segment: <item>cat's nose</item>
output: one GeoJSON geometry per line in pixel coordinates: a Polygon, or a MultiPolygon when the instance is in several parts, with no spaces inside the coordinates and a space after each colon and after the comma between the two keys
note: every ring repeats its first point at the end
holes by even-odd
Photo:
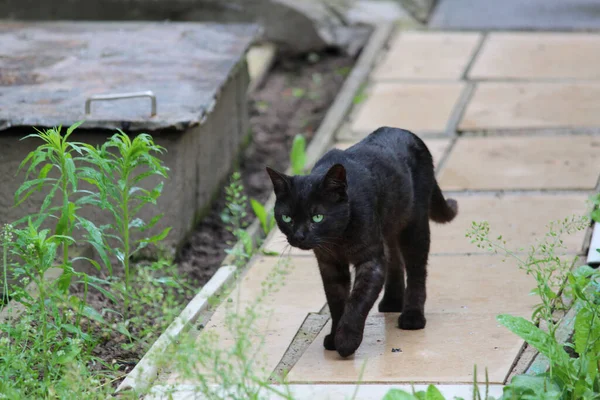
{"type": "Polygon", "coordinates": [[[306,237],[306,235],[304,231],[299,231],[301,230],[294,232],[294,238],[295,240],[300,242],[304,240],[306,237]]]}

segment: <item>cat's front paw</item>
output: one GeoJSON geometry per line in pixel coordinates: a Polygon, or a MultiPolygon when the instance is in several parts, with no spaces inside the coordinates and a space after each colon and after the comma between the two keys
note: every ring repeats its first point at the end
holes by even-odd
{"type": "Polygon", "coordinates": [[[418,330],[424,328],[426,324],[426,319],[424,315],[421,311],[417,310],[408,310],[401,313],[398,322],[400,329],[409,330],[418,330]]]}
{"type": "Polygon", "coordinates": [[[363,338],[364,322],[356,321],[352,323],[340,323],[335,335],[335,347],[340,356],[345,358],[350,356],[356,352],[361,343],[363,338]]]}
{"type": "Polygon", "coordinates": [[[330,350],[331,351],[336,350],[335,341],[335,337],[333,333],[327,334],[324,340],[324,346],[326,350],[330,350]]]}

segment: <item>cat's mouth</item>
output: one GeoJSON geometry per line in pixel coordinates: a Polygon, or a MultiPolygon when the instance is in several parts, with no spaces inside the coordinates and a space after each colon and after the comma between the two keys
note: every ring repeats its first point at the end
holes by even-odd
{"type": "Polygon", "coordinates": [[[294,247],[298,248],[302,250],[312,250],[313,248],[314,247],[307,243],[300,243],[292,241],[288,241],[291,246],[294,247]]]}

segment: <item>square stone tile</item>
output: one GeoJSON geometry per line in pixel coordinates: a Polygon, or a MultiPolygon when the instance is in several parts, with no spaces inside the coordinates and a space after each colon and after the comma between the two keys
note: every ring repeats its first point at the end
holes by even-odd
{"type": "MultiPolygon", "coordinates": [[[[398,313],[380,313],[374,308],[368,318],[363,341],[356,354],[348,359],[342,359],[336,352],[326,351],[322,345],[324,337],[330,330],[329,323],[288,374],[288,380],[293,383],[304,383],[351,382],[358,380],[363,364],[367,363],[361,380],[366,383],[389,382],[420,382],[465,383],[472,382],[474,364],[483,372],[487,366],[491,383],[501,383],[509,370],[523,343],[521,339],[496,322],[496,315],[504,312],[528,318],[537,298],[527,295],[534,285],[532,278],[509,263],[502,263],[500,257],[483,256],[432,257],[428,282],[428,300],[426,307],[427,327],[418,331],[405,331],[397,328],[398,313]]],[[[484,375],[480,373],[479,378],[484,381],[484,375]]]]}
{"type": "MultiPolygon", "coordinates": [[[[495,240],[500,234],[506,242],[507,247],[515,251],[522,247],[526,251],[538,241],[543,239],[549,230],[548,225],[553,221],[560,220],[575,215],[585,215],[587,194],[506,194],[501,196],[489,195],[457,195],[447,196],[456,199],[459,205],[459,214],[451,223],[443,224],[431,223],[432,236],[431,243],[431,254],[440,253],[458,254],[463,253],[490,253],[483,249],[479,249],[464,235],[473,228],[471,223],[487,221],[490,225],[489,238],[495,240]]],[[[567,253],[577,253],[581,252],[586,231],[580,231],[562,237],[567,253]]]]}
{"type": "MultiPolygon", "coordinates": [[[[285,267],[282,260],[278,265],[279,257],[261,257],[255,261],[239,284],[221,304],[206,325],[205,332],[219,335],[218,345],[224,349],[231,349],[235,342],[235,336],[226,323],[227,315],[236,310],[243,315],[246,307],[251,306],[264,289],[263,284],[269,275],[279,270],[289,271],[283,276],[279,276],[279,280],[283,285],[279,290],[268,295],[261,308],[253,310],[261,314],[256,322],[257,334],[251,338],[258,351],[261,340],[265,340],[256,355],[257,364],[256,368],[264,369],[265,379],[272,372],[279,362],[308,314],[312,312],[319,312],[326,302],[321,279],[316,260],[309,258],[289,258],[289,267],[285,267]]],[[[167,377],[167,383],[184,383],[176,374],[167,377]]],[[[260,374],[264,371],[256,371],[260,374]]]]}
{"type": "Polygon", "coordinates": [[[570,78],[581,79],[600,79],[600,35],[585,33],[559,33],[504,32],[489,34],[469,74],[470,79],[566,79],[570,78]]]}
{"type": "Polygon", "coordinates": [[[600,172],[600,137],[588,135],[576,135],[572,136],[540,136],[528,137],[520,136],[488,137],[465,137],[458,139],[444,166],[438,179],[442,188],[448,190],[552,189],[594,189],[600,172]]]}
{"type": "Polygon", "coordinates": [[[481,38],[481,34],[477,33],[453,32],[413,32],[407,31],[399,34],[394,40],[383,61],[373,72],[374,80],[405,79],[438,79],[459,80],[461,77],[481,38]]]}
{"type": "Polygon", "coordinates": [[[435,133],[445,132],[448,121],[464,87],[464,83],[388,83],[378,82],[372,86],[364,103],[358,106],[358,111],[354,118],[352,126],[353,132],[368,133],[382,126],[391,126],[410,130],[418,134],[435,133]]]}
{"type": "MultiPolygon", "coordinates": [[[[540,301],[537,297],[530,295],[530,291],[536,286],[535,279],[518,268],[517,264],[512,260],[503,261],[503,257],[495,255],[457,255],[455,256],[430,256],[428,267],[427,290],[428,294],[425,309],[426,314],[447,313],[455,315],[488,314],[495,315],[505,313],[527,314],[540,301]]],[[[375,306],[371,311],[371,315],[380,314],[375,306]]]]}
{"type": "Polygon", "coordinates": [[[518,337],[497,323],[494,316],[490,314],[458,315],[446,313],[428,314],[428,325],[424,330],[414,331],[402,331],[396,327],[398,314],[381,314],[370,316],[367,323],[362,344],[351,359],[343,359],[335,352],[325,350],[322,345],[325,335],[331,330],[329,322],[287,376],[290,383],[301,383],[357,382],[360,378],[363,383],[392,382],[442,382],[468,383],[473,381],[473,367],[477,365],[480,382],[484,380],[484,370],[488,368],[490,383],[502,383],[523,343],[518,337]],[[359,376],[364,363],[366,364],[362,377],[359,376]],[[392,352],[393,348],[400,351],[392,352]]]}
{"type": "Polygon", "coordinates": [[[543,83],[489,82],[483,82],[478,84],[459,125],[460,131],[475,130],[539,128],[600,127],[600,82],[572,83],[559,82],[551,83],[547,82],[543,83]]]}

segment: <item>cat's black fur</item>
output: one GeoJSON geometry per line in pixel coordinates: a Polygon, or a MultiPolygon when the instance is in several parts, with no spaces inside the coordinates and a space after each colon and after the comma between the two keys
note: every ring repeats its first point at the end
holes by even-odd
{"type": "Polygon", "coordinates": [[[401,312],[398,325],[402,329],[421,329],[425,327],[424,305],[426,297],[426,268],[430,244],[429,219],[441,223],[450,222],[457,215],[458,206],[455,200],[445,199],[435,179],[432,156],[423,141],[409,131],[382,126],[362,141],[344,151],[336,149],[329,151],[318,161],[308,176],[288,176],[267,167],[276,194],[275,217],[278,225],[292,246],[307,250],[312,248],[317,258],[332,319],[332,331],[325,339],[324,345],[327,350],[337,350],[341,356],[346,357],[354,353],[362,341],[366,318],[383,288],[385,292],[379,307],[379,312],[401,312]],[[351,292],[350,264],[354,265],[356,273],[355,281],[351,292]],[[312,217],[320,214],[324,216],[321,222],[314,222],[312,217]],[[291,222],[284,222],[283,215],[291,218],[291,222]],[[404,272],[407,276],[406,290],[404,272]]]}

